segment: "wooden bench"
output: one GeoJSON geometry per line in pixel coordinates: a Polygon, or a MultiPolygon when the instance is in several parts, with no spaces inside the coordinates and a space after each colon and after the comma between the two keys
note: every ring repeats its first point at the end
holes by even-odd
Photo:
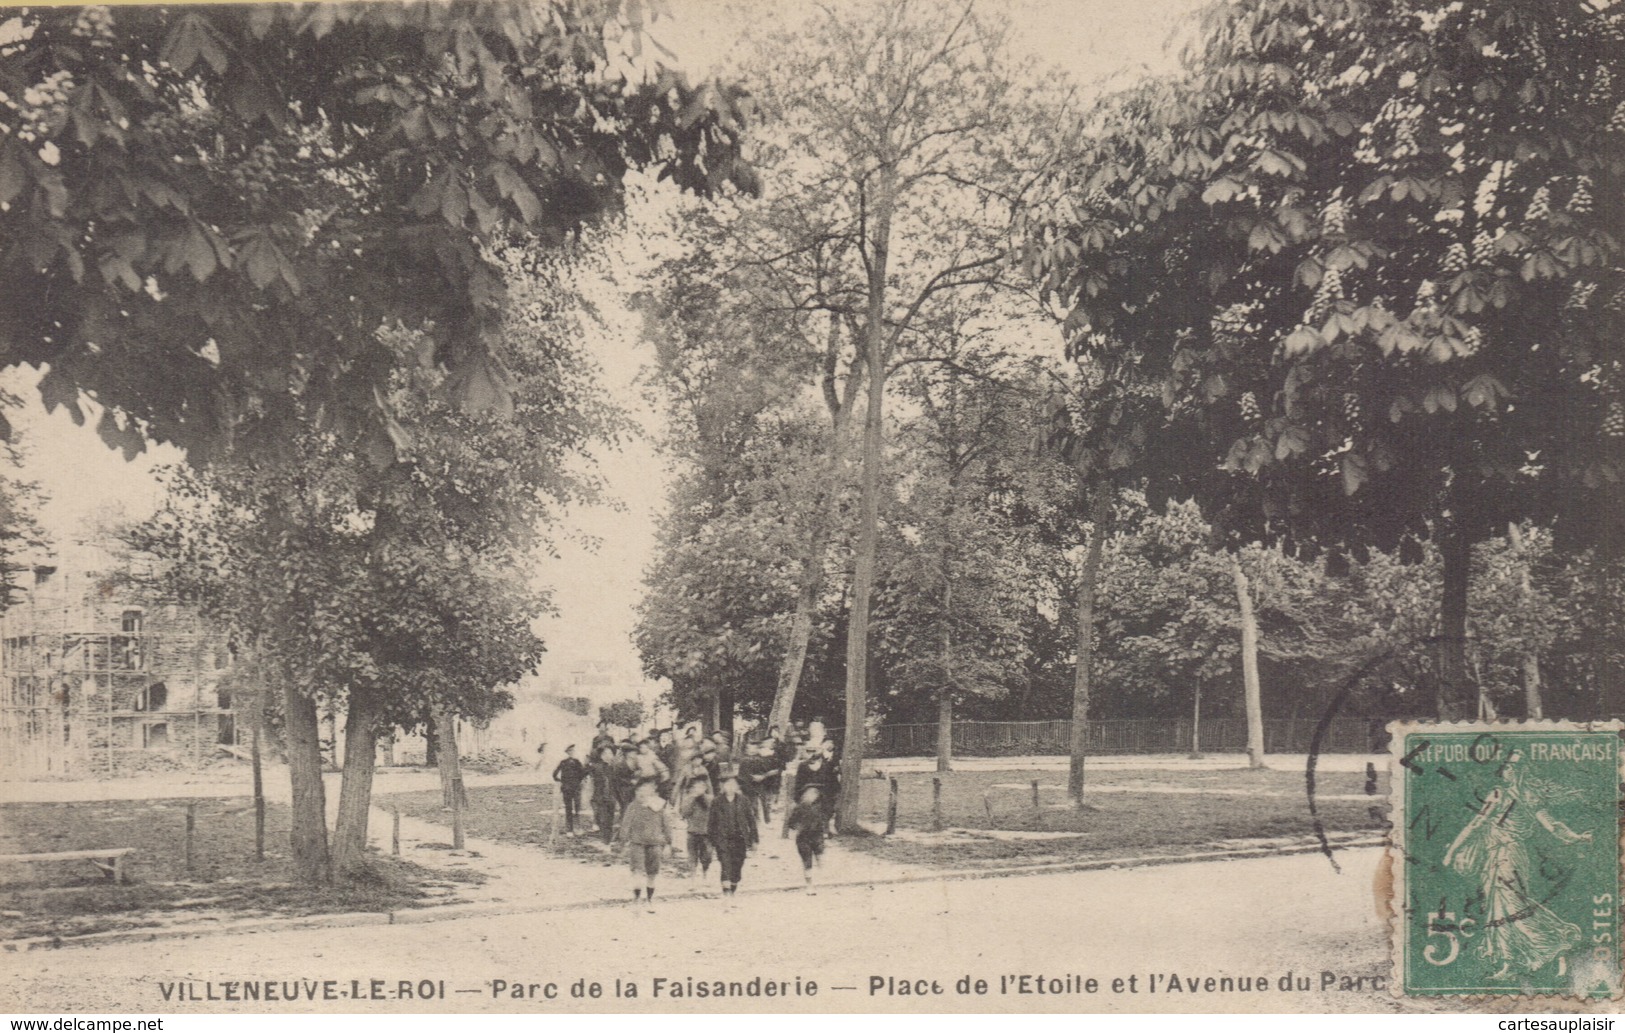
{"type": "Polygon", "coordinates": [[[87,860],[115,883],[128,883],[126,860],[136,852],[135,848],[116,848],[21,854],[0,854],[0,863],[87,860]]]}

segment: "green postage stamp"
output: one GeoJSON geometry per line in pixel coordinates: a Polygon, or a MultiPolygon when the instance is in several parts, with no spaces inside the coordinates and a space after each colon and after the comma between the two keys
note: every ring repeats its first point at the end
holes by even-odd
{"type": "Polygon", "coordinates": [[[1617,723],[1528,722],[1410,723],[1390,724],[1393,798],[1393,909],[1396,991],[1413,996],[1552,995],[1583,998],[1615,998],[1621,993],[1621,725],[1617,723]]]}

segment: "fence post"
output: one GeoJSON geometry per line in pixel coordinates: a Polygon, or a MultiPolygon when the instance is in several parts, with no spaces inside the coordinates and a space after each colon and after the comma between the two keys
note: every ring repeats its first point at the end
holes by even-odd
{"type": "Polygon", "coordinates": [[[889,788],[887,812],[886,835],[893,835],[896,828],[898,805],[898,779],[892,776],[889,780],[889,788]]]}
{"type": "Polygon", "coordinates": [[[392,809],[392,854],[398,857],[401,853],[401,816],[399,807],[395,805],[392,809]]]}
{"type": "Polygon", "coordinates": [[[266,802],[262,792],[256,798],[254,802],[255,818],[255,860],[262,863],[265,858],[264,848],[265,837],[266,802]]]}
{"type": "Polygon", "coordinates": [[[942,781],[940,777],[933,777],[932,823],[933,831],[939,831],[943,828],[941,806],[942,781]]]}
{"type": "Polygon", "coordinates": [[[465,850],[465,841],[463,825],[463,807],[465,802],[464,789],[461,778],[454,778],[452,784],[453,850],[465,850]]]}
{"type": "Polygon", "coordinates": [[[184,843],[185,868],[188,873],[194,872],[194,840],[196,817],[196,802],[189,802],[186,807],[184,843]]]}

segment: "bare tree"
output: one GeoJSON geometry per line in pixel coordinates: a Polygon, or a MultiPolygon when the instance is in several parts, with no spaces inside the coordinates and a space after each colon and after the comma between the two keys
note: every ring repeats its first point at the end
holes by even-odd
{"type": "MultiPolygon", "coordinates": [[[[767,35],[752,68],[765,126],[758,156],[766,200],[820,233],[811,239],[792,237],[755,247],[756,259],[775,270],[804,307],[839,313],[853,335],[846,382],[862,372],[861,472],[848,621],[842,778],[859,778],[865,745],[870,608],[875,583],[887,376],[900,355],[917,347],[919,321],[947,299],[992,288],[1007,265],[1007,228],[1042,166],[1058,152],[1048,135],[1066,119],[1034,116],[1040,93],[1028,68],[1007,59],[1004,29],[967,2],[890,0],[880,4],[821,8],[793,30],[767,35]],[[833,253],[821,242],[840,240],[833,253]]],[[[784,706],[774,709],[787,718],[797,649],[794,642],[781,679],[784,706]]],[[[839,822],[850,827],[858,821],[858,794],[843,794],[839,822]]]]}

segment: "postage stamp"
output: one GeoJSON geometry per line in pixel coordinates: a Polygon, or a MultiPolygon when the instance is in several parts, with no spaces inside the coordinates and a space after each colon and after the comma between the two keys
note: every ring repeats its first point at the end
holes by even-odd
{"type": "Polygon", "coordinates": [[[1531,722],[1397,723],[1391,724],[1394,992],[1405,995],[1443,997],[1514,995],[1608,999],[1620,996],[1622,976],[1619,905],[1621,882],[1621,723],[1531,722]]]}

